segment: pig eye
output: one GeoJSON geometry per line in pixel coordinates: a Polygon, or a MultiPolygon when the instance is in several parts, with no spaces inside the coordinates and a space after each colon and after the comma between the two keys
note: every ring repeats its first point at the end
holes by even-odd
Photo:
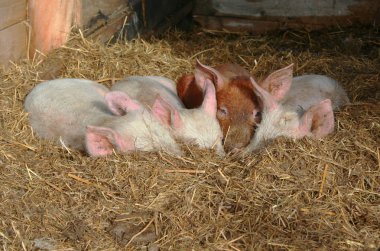
{"type": "Polygon", "coordinates": [[[260,111],[254,111],[253,113],[255,122],[258,123],[260,123],[262,118],[262,112],[260,111]]]}
{"type": "Polygon", "coordinates": [[[218,108],[217,113],[217,115],[221,117],[225,117],[228,116],[228,110],[227,108],[223,106],[223,107],[218,108]]]}

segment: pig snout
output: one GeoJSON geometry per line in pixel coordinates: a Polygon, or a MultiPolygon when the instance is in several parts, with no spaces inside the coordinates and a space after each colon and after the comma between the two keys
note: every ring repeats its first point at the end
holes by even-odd
{"type": "Polygon", "coordinates": [[[232,124],[229,128],[230,129],[227,128],[226,136],[224,140],[224,147],[226,152],[236,151],[241,149],[247,145],[249,144],[250,140],[253,136],[254,128],[252,125],[246,124],[236,125],[232,124]]]}
{"type": "Polygon", "coordinates": [[[239,149],[247,145],[252,137],[256,126],[261,120],[261,107],[256,96],[253,91],[249,78],[241,77],[237,77],[230,82],[230,85],[219,91],[217,97],[218,105],[217,118],[222,128],[224,137],[224,146],[226,151],[228,152],[235,149],[239,149]]]}

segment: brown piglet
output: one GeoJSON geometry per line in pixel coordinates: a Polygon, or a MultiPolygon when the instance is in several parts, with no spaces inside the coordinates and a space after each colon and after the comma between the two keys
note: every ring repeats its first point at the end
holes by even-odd
{"type": "MultiPolygon", "coordinates": [[[[250,80],[250,75],[248,71],[241,66],[236,64],[223,64],[213,67],[207,66],[202,64],[197,60],[195,69],[193,74],[187,74],[181,77],[177,83],[177,93],[187,108],[194,108],[200,106],[202,102],[203,92],[206,79],[210,79],[214,84],[216,88],[217,108],[217,118],[222,129],[224,138],[224,147],[227,152],[245,147],[250,141],[254,133],[255,127],[261,120],[262,103],[254,92],[254,88],[250,80]]],[[[269,93],[276,92],[277,81],[281,81],[275,71],[263,81],[265,88],[269,93]]]]}

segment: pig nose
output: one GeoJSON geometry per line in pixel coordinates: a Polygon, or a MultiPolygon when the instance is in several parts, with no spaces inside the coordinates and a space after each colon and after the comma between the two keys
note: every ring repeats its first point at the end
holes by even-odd
{"type": "Polygon", "coordinates": [[[243,148],[244,144],[243,146],[243,143],[236,143],[234,147],[234,150],[241,150],[239,149],[243,148]]]}
{"type": "Polygon", "coordinates": [[[239,143],[235,144],[232,148],[231,147],[229,152],[233,154],[236,153],[240,152],[243,148],[243,144],[242,143],[239,143]]]}

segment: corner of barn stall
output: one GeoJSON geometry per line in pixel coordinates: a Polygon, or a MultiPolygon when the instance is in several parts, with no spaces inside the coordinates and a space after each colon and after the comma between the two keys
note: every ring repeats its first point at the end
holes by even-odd
{"type": "Polygon", "coordinates": [[[131,39],[136,37],[141,33],[150,33],[154,30],[162,31],[190,13],[194,2],[183,0],[164,0],[160,1],[148,0],[67,0],[63,1],[55,0],[2,0],[0,4],[0,45],[2,49],[0,53],[0,64],[7,65],[11,61],[29,57],[33,58],[36,53],[46,54],[52,49],[62,46],[69,38],[70,32],[75,27],[81,29],[84,36],[104,43],[121,37],[131,39]]]}
{"type": "Polygon", "coordinates": [[[0,71],[0,246],[4,250],[304,250],[380,250],[380,47],[380,0],[78,0],[0,0],[0,64],[4,65],[0,71]],[[342,84],[352,102],[334,113],[334,132],[320,140],[310,138],[296,139],[278,138],[261,150],[244,157],[229,154],[220,158],[211,150],[199,149],[190,145],[181,145],[184,155],[177,156],[164,152],[136,152],[125,154],[115,152],[109,156],[94,158],[81,151],[67,148],[63,141],[59,143],[41,139],[31,126],[24,108],[24,99],[36,85],[48,79],[61,78],[87,78],[109,87],[118,79],[132,75],[160,75],[176,80],[193,70],[196,58],[210,66],[228,62],[240,64],[259,81],[278,69],[292,64],[296,76],[311,73],[328,75],[342,84]],[[175,25],[183,30],[168,29],[175,25]]]}
{"type": "Polygon", "coordinates": [[[0,64],[7,65],[11,61],[22,58],[35,56],[36,52],[45,54],[52,49],[61,46],[66,42],[73,27],[81,28],[84,36],[104,43],[119,38],[131,39],[143,34],[159,34],[171,26],[180,22],[191,15],[194,21],[206,30],[232,32],[248,32],[254,34],[259,34],[271,31],[290,29],[310,31],[330,27],[343,27],[355,24],[378,24],[380,21],[379,0],[320,0],[306,1],[268,0],[262,1],[238,0],[234,1],[224,0],[119,0],[68,0],[64,1],[54,0],[2,0],[0,4],[0,45],[3,49],[0,53],[0,64]]]}

